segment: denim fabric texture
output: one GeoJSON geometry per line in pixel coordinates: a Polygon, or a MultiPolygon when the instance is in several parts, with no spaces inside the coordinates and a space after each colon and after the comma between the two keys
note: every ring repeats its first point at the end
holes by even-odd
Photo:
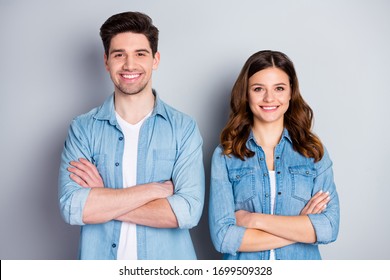
{"type": "MultiPolygon", "coordinates": [[[[172,209],[178,220],[179,228],[170,228],[162,229],[137,225],[137,250],[139,259],[197,259],[190,235],[189,229],[197,225],[202,213],[204,201],[204,169],[202,155],[202,139],[196,123],[193,119],[165,104],[156,94],[155,106],[151,116],[146,119],[141,128],[139,137],[137,175],[137,184],[172,180],[174,184],[174,194],[168,200],[172,209]]],[[[110,95],[102,106],[95,108],[89,112],[77,117],[72,121],[62,154],[59,175],[59,204],[62,217],[69,224],[81,226],[81,232],[79,250],[79,259],[116,259],[121,223],[115,220],[100,224],[84,224],[82,218],[83,211],[90,189],[81,187],[69,178],[70,174],[67,170],[70,161],[85,157],[96,166],[103,179],[105,187],[112,188],[123,188],[122,171],[122,160],[124,147],[123,134],[116,120],[114,105],[114,95],[110,95]]]]}
{"type": "MultiPolygon", "coordinates": [[[[269,251],[249,252],[238,252],[244,234],[245,228],[237,226],[234,213],[238,210],[245,210],[251,212],[270,214],[270,185],[269,174],[265,159],[265,155],[261,147],[257,145],[252,132],[247,141],[247,146],[256,153],[253,157],[242,160],[232,155],[230,157],[222,154],[222,146],[217,146],[212,157],[209,208],[209,220],[211,236],[215,249],[223,254],[223,259],[242,259],[253,260],[258,259],[265,260],[269,259],[269,251]]],[[[295,243],[275,250],[275,259],[321,259],[319,244],[325,244],[335,241],[338,235],[340,214],[339,207],[339,200],[334,181],[332,167],[332,162],[326,150],[322,159],[315,163],[312,158],[306,158],[294,150],[288,131],[284,129],[282,137],[274,152],[274,163],[276,178],[276,193],[274,215],[297,216],[313,195],[321,190],[330,193],[330,200],[325,211],[320,214],[308,214],[316,234],[317,242],[313,244],[295,243]]]]}

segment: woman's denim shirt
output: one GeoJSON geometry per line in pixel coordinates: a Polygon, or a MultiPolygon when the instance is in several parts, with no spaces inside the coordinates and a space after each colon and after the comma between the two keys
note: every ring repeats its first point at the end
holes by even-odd
{"type": "MultiPolygon", "coordinates": [[[[202,213],[204,198],[204,171],[202,155],[202,139],[195,121],[188,116],[172,108],[163,102],[156,96],[155,107],[150,117],[146,119],[141,128],[139,137],[137,171],[137,184],[172,180],[174,184],[174,194],[167,198],[179,224],[179,228],[156,228],[137,225],[137,248],[139,259],[197,259],[190,234],[189,229],[197,225],[202,213]]],[[[59,203],[62,216],[67,223],[81,226],[79,258],[84,259],[116,259],[121,225],[120,221],[114,220],[99,224],[84,224],[82,220],[82,214],[90,188],[83,188],[70,179],[67,169],[71,160],[76,160],[82,157],[94,163],[103,179],[105,187],[116,188],[123,188],[122,169],[122,160],[124,148],[124,137],[115,115],[113,94],[101,106],[76,118],[72,122],[62,155],[59,178],[59,203]]]]}
{"type": "MultiPolygon", "coordinates": [[[[267,167],[263,150],[256,142],[251,132],[247,142],[247,147],[255,152],[254,156],[243,161],[233,155],[229,156],[223,155],[221,146],[217,147],[212,158],[209,215],[211,237],[216,250],[224,254],[223,259],[269,259],[269,251],[249,252],[238,252],[244,234],[245,228],[236,225],[235,214],[237,210],[269,214],[271,202],[269,173],[267,167]]],[[[315,231],[317,240],[315,244],[295,243],[275,250],[275,259],[321,259],[318,245],[332,242],[336,240],[339,229],[339,201],[333,177],[332,163],[326,150],[322,159],[314,164],[313,158],[306,158],[294,150],[288,131],[285,128],[282,137],[274,152],[274,162],[276,178],[276,194],[274,210],[274,214],[290,216],[298,215],[313,195],[321,190],[330,193],[330,200],[325,211],[320,214],[308,214],[315,231]]]]}

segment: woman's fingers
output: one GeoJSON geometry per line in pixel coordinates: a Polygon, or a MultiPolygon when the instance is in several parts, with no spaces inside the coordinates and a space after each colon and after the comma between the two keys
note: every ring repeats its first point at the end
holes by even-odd
{"type": "Polygon", "coordinates": [[[313,196],[302,210],[301,215],[313,214],[317,214],[322,212],[326,209],[327,203],[328,203],[330,199],[329,194],[328,192],[324,192],[320,191],[313,196]]]}

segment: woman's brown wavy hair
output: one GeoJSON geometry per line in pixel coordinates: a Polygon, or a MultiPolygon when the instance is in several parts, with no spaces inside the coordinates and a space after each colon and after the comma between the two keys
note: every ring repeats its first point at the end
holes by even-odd
{"type": "Polygon", "coordinates": [[[252,157],[255,153],[246,146],[246,143],[253,125],[253,115],[250,109],[248,99],[248,81],[251,76],[259,71],[272,67],[280,69],[288,75],[291,86],[291,98],[289,107],[284,116],[284,125],[291,137],[294,149],[305,157],[314,158],[315,163],[323,158],[324,149],[320,139],[312,132],[313,118],[313,111],[301,96],[298,80],[294,66],[292,62],[285,54],[276,51],[264,50],[256,53],[249,57],[242,69],[232,89],[230,105],[231,109],[229,119],[221,134],[220,138],[224,155],[233,155],[243,160],[247,157],[252,157]]]}

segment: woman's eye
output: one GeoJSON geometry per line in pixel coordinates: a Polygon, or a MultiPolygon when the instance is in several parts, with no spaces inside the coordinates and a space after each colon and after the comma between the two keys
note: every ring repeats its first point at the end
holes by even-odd
{"type": "Polygon", "coordinates": [[[254,90],[252,91],[256,92],[260,92],[264,89],[260,87],[256,87],[252,89],[254,90]]]}
{"type": "Polygon", "coordinates": [[[282,87],[278,87],[277,86],[276,91],[284,91],[284,88],[282,87]]]}

